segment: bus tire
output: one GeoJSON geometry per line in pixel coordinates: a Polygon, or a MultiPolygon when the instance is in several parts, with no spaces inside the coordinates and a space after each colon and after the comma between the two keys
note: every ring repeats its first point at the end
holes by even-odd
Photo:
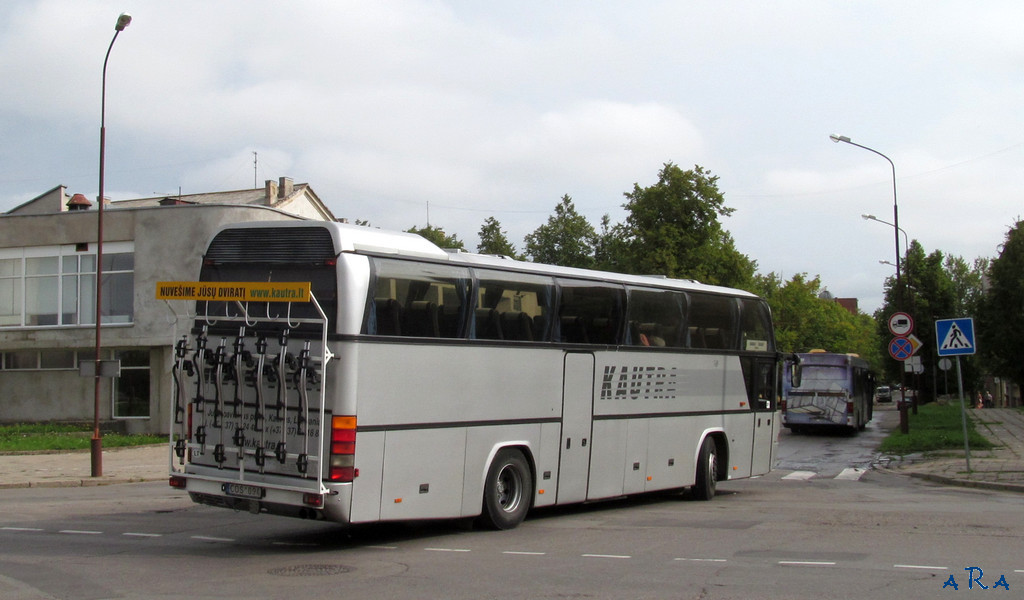
{"type": "Polygon", "coordinates": [[[524,520],[529,509],[533,494],[533,479],[529,465],[521,452],[514,449],[502,449],[496,455],[488,471],[484,486],[483,504],[480,522],[484,527],[497,530],[505,530],[515,528],[524,520]]]}
{"type": "Polygon", "coordinates": [[[695,499],[704,501],[711,500],[716,492],[718,465],[718,454],[717,445],[710,435],[704,441],[699,452],[696,472],[695,483],[692,488],[692,494],[695,499]]]}

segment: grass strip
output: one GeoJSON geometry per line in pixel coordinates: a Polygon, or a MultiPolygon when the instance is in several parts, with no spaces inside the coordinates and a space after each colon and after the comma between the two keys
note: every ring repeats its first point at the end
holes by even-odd
{"type": "MultiPolygon", "coordinates": [[[[917,415],[909,414],[909,434],[903,434],[897,429],[884,440],[880,446],[880,450],[885,453],[899,455],[946,450],[962,450],[964,446],[960,405],[958,401],[947,404],[931,403],[919,406],[917,415]]],[[[976,430],[973,421],[968,416],[967,423],[969,445],[971,449],[990,449],[994,445],[976,430]]]]}
{"type": "MultiPolygon", "coordinates": [[[[22,424],[0,425],[0,452],[28,452],[90,449],[91,444],[92,428],[87,425],[52,423],[28,423],[22,424]]],[[[143,435],[127,435],[103,432],[103,448],[121,447],[167,443],[166,436],[143,435]]]]}

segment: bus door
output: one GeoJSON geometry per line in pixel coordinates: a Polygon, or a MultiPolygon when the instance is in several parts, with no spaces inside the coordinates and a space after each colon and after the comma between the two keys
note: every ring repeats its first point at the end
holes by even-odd
{"type": "Polygon", "coordinates": [[[586,500],[590,465],[593,407],[595,376],[595,356],[589,353],[566,353],[564,359],[562,420],[557,503],[578,502],[586,500]]]}
{"type": "Polygon", "coordinates": [[[777,412],[778,393],[776,382],[777,365],[773,358],[760,358],[750,359],[753,366],[748,391],[751,408],[754,412],[751,475],[767,473],[771,469],[777,444],[777,436],[780,424],[776,422],[781,414],[777,412]]]}

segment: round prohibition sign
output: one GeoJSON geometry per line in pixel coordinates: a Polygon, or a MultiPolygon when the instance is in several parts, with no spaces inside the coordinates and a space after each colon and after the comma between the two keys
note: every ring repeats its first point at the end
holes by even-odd
{"type": "Polygon", "coordinates": [[[903,361],[910,357],[914,352],[913,344],[906,338],[894,338],[889,345],[889,353],[895,360],[903,361]]]}

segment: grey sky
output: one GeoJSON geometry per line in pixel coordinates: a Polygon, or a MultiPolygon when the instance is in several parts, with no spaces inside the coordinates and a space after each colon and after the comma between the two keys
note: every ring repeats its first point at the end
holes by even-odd
{"type": "Polygon", "coordinates": [[[596,227],[606,212],[619,222],[624,191],[653,183],[663,162],[703,166],[715,174],[734,215],[724,221],[740,250],[758,262],[760,272],[819,274],[833,295],[859,297],[864,311],[877,308],[894,253],[892,228],[860,219],[864,212],[892,221],[892,183],[888,162],[866,151],[827,139],[840,133],[890,156],[897,168],[900,225],[926,248],[966,257],[995,256],[1008,226],[1021,214],[1024,82],[1024,5],[1017,2],[588,2],[369,2],[15,0],[0,4],[0,137],[0,212],[62,184],[91,197],[96,196],[101,65],[118,13],[128,11],[135,19],[116,41],[108,69],[106,194],[115,199],[253,187],[253,151],[258,153],[257,185],[284,175],[310,184],[337,215],[395,229],[426,225],[428,201],[431,221],[475,248],[483,219],[494,215],[519,249],[524,235],[544,223],[564,193],[596,227]]]}

